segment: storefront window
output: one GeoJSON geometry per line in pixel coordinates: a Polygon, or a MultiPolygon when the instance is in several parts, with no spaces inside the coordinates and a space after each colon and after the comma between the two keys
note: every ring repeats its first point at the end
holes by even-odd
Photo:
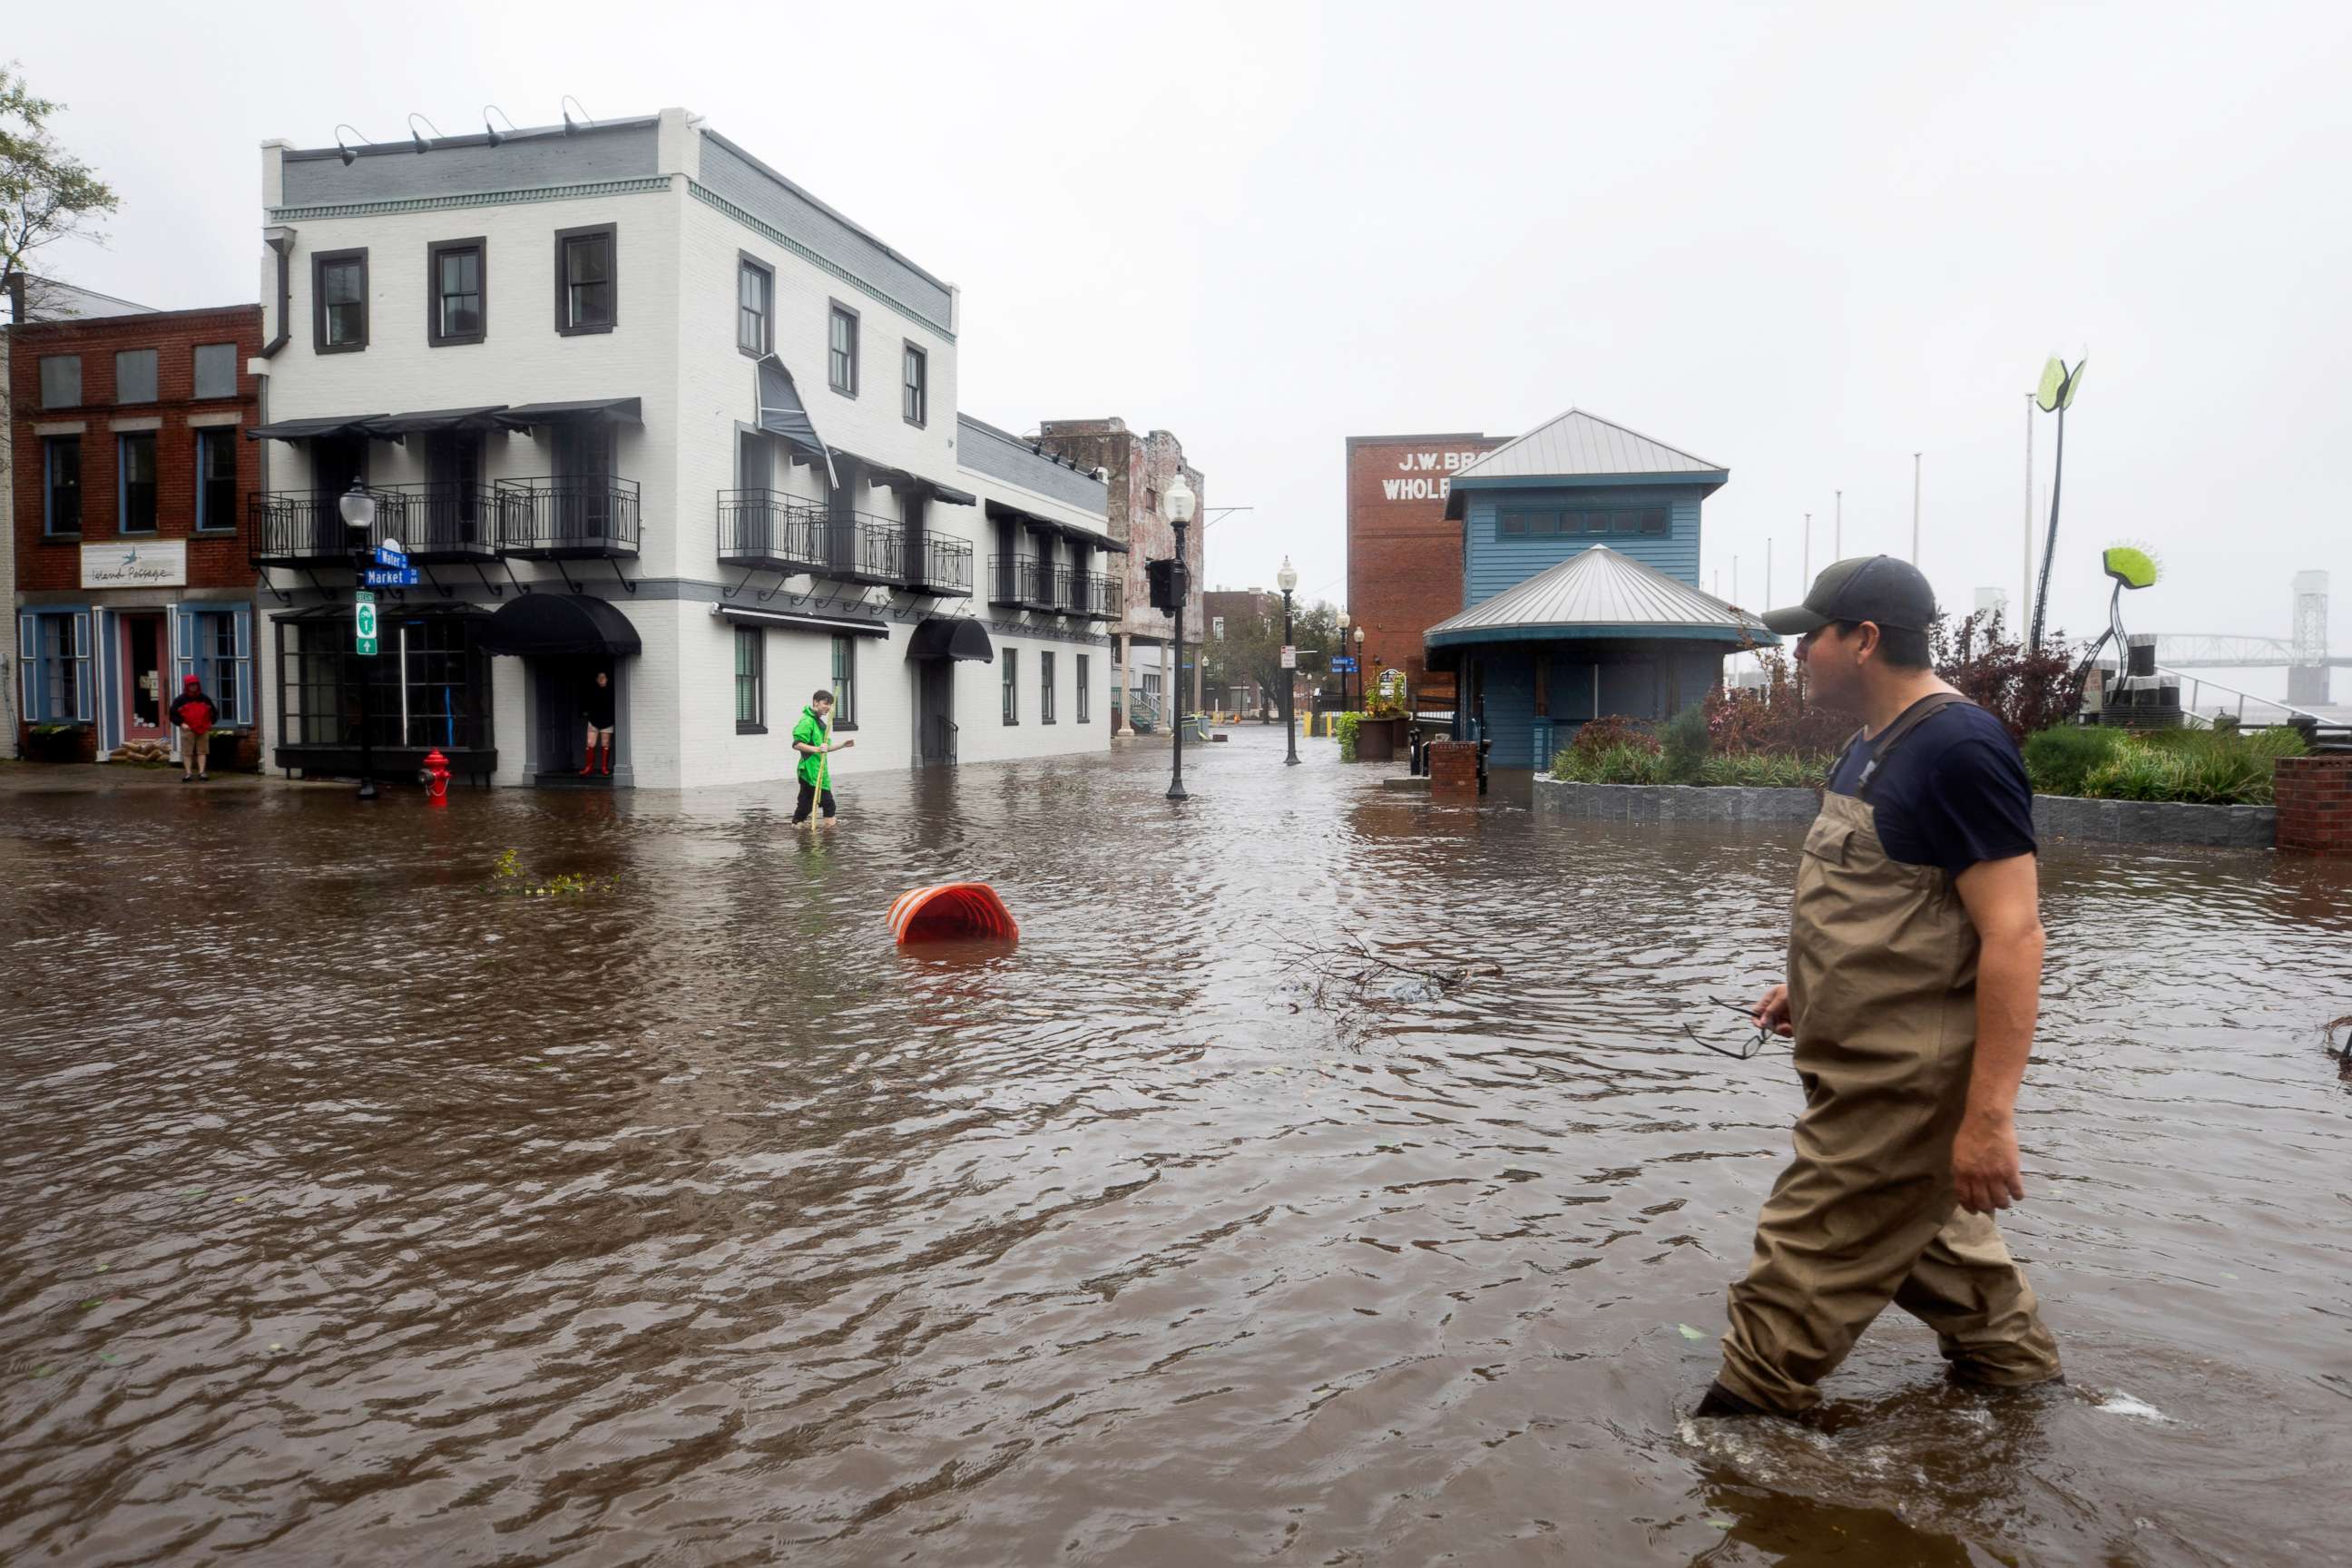
{"type": "Polygon", "coordinates": [[[377,748],[483,750],[489,746],[489,657],[480,647],[481,629],[489,618],[482,612],[386,611],[379,618],[379,653],[366,658],[355,653],[352,611],[338,606],[324,615],[310,610],[278,618],[281,746],[353,749],[362,743],[362,712],[365,708],[367,738],[377,748]]]}

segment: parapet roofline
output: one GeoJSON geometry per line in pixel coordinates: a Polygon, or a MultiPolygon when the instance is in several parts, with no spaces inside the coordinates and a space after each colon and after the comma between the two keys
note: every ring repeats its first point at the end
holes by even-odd
{"type": "Polygon", "coordinates": [[[868,229],[846,216],[766,163],[763,160],[714,130],[702,125],[700,133],[738,157],[797,197],[877,247],[889,258],[942,290],[952,290],[955,286],[918,264],[868,229]]]}
{"type": "MultiPolygon", "coordinates": [[[[658,116],[642,116],[575,124],[568,131],[563,125],[501,130],[497,134],[499,143],[551,138],[562,139],[626,130],[641,130],[658,125],[658,116]]],[[[365,143],[346,148],[333,144],[324,148],[284,148],[282,157],[292,162],[341,157],[346,149],[356,156],[419,155],[413,140],[365,143]]],[[[427,149],[492,145],[488,132],[453,136],[424,138],[427,149]]]]}

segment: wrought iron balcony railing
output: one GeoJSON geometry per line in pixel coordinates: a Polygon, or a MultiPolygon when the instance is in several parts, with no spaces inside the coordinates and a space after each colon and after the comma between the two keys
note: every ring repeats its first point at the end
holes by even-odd
{"type": "Polygon", "coordinates": [[[1099,573],[1079,572],[1074,574],[1072,612],[1091,619],[1116,620],[1123,614],[1123,580],[1115,574],[1099,573]]]}
{"type": "Polygon", "coordinates": [[[908,567],[905,532],[902,523],[856,512],[845,512],[835,510],[826,521],[826,563],[819,574],[842,581],[871,584],[905,585],[908,567]]]}
{"type": "Polygon", "coordinates": [[[1055,569],[1051,563],[1028,554],[992,554],[990,559],[989,602],[994,605],[1048,611],[1058,608],[1055,569]]]}
{"type": "Polygon", "coordinates": [[[718,493],[719,558],[722,564],[791,574],[827,572],[830,561],[827,511],[822,503],[768,489],[722,490],[718,493]]]}
{"type": "Polygon", "coordinates": [[[340,495],[306,490],[249,493],[247,499],[247,536],[249,560],[255,567],[346,563],[394,535],[390,510],[379,500],[374,524],[366,531],[348,526],[341,517],[340,495]]]}
{"type": "Polygon", "coordinates": [[[497,524],[498,510],[493,492],[485,486],[450,481],[376,487],[371,490],[377,502],[379,525],[385,533],[401,541],[412,559],[425,561],[494,561],[499,553],[497,524]]]}
{"type": "Polygon", "coordinates": [[[973,547],[969,541],[926,531],[917,565],[917,574],[909,585],[921,592],[946,596],[969,596],[972,591],[973,547]]]}
{"type": "Polygon", "coordinates": [[[510,555],[539,559],[634,557],[637,554],[640,530],[639,488],[636,481],[612,478],[540,477],[497,481],[495,489],[500,546],[510,555]]]}

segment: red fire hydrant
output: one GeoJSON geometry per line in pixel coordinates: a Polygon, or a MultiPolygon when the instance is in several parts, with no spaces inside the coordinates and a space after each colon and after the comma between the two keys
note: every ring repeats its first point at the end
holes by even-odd
{"type": "Polygon", "coordinates": [[[429,805],[446,807],[450,770],[447,758],[437,748],[431,751],[424,761],[422,770],[429,805]]]}

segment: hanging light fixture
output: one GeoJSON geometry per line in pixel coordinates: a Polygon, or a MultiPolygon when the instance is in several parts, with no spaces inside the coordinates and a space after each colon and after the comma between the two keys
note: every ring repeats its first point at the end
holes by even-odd
{"type": "Polygon", "coordinates": [[[355,150],[344,143],[341,133],[347,131],[362,144],[373,147],[376,143],[348,123],[339,123],[335,128],[335,140],[341,163],[347,167],[353,163],[358,154],[355,150]]]}
{"type": "Polygon", "coordinates": [[[494,148],[502,144],[505,136],[490,122],[489,114],[495,110],[500,117],[509,120],[508,129],[510,132],[515,127],[510,115],[494,104],[486,104],[482,110],[486,133],[488,145],[494,148]]]}
{"type": "Polygon", "coordinates": [[[416,153],[423,154],[428,150],[428,144],[425,138],[415,131],[416,121],[423,120],[426,127],[433,130],[436,139],[446,139],[445,135],[435,123],[418,112],[411,112],[407,118],[407,126],[410,132],[416,153]]]}

